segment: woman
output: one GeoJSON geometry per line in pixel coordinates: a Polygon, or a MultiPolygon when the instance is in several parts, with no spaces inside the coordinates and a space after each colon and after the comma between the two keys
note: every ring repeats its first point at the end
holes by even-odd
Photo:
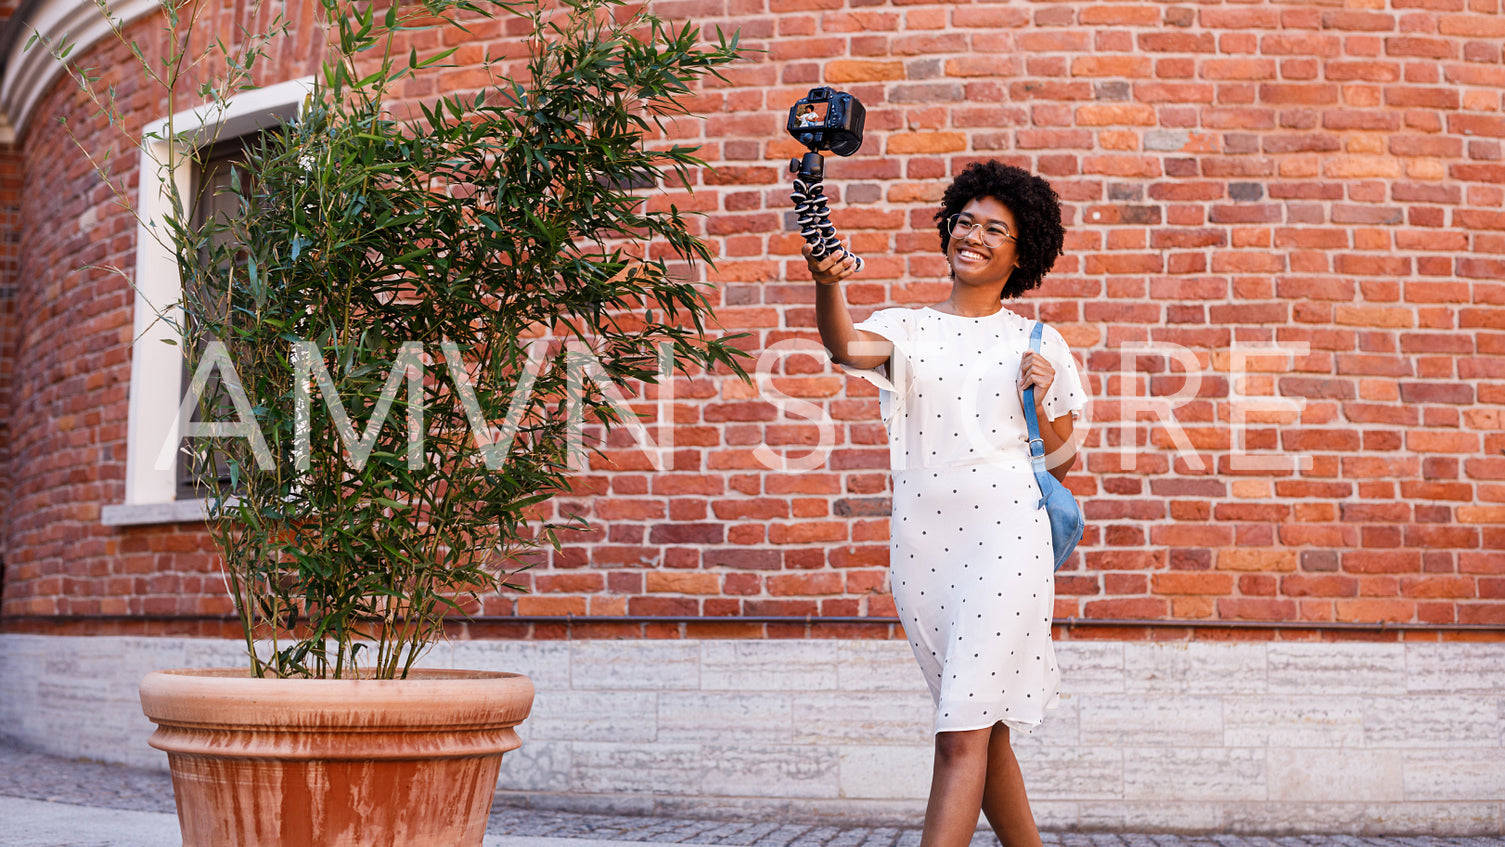
{"type": "Polygon", "coordinates": [[[1057,703],[1059,680],[1050,634],[1054,595],[1053,558],[1048,517],[1036,507],[1040,492],[1029,462],[1023,391],[1031,385],[1049,472],[1062,480],[1074,462],[1073,424],[1087,398],[1069,348],[1057,330],[1045,327],[1039,356],[1028,351],[1032,322],[1002,306],[1039,285],[1063,248],[1059,199],[1046,181],[1018,168],[992,161],[968,166],[947,189],[936,217],[951,273],[948,299],[921,309],[887,308],[854,326],[839,283],[852,274],[853,260],[843,253],[807,261],[817,285],[817,320],[823,342],[837,364],[879,386],[882,416],[889,430],[893,492],[891,527],[891,587],[899,615],[936,704],[934,773],[921,847],[961,847],[970,841],[981,810],[1006,847],[1032,847],[1041,843],[1010,741],[1011,730],[1031,731],[1057,703]]]}

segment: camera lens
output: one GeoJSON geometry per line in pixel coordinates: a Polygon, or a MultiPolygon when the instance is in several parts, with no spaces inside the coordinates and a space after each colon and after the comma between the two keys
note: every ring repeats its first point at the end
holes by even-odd
{"type": "Polygon", "coordinates": [[[831,151],[839,156],[850,156],[856,153],[861,146],[862,138],[856,134],[842,131],[835,133],[830,144],[831,151]]]}

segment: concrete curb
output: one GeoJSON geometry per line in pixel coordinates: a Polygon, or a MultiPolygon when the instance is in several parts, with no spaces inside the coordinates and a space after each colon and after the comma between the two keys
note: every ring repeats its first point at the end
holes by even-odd
{"type": "MultiPolygon", "coordinates": [[[[0,847],[176,847],[181,844],[168,774],[160,771],[69,759],[26,751],[0,740],[0,847]]],[[[585,813],[494,806],[484,847],[640,847],[647,844],[719,845],[723,847],[918,847],[921,833],[917,828],[849,825],[812,826],[767,819],[753,822],[585,813]]],[[[1041,837],[1046,847],[1505,847],[1505,837],[1389,837],[1341,835],[1299,835],[1272,837],[1215,833],[1175,834],[1124,832],[1044,832],[1041,837]]],[[[970,847],[999,847],[991,832],[982,828],[970,847]]]]}

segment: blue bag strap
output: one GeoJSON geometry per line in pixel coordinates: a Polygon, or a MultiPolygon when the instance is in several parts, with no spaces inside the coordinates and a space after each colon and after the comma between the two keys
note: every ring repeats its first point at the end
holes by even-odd
{"type": "MultiPolygon", "coordinates": [[[[1039,426],[1035,409],[1034,398],[1035,387],[1033,384],[1024,389],[1024,412],[1027,420],[1031,461],[1033,468],[1037,473],[1046,471],[1043,446],[1043,441],[1040,437],[1039,426]]],[[[1030,350],[1039,353],[1044,323],[1035,320],[1030,337],[1030,350]]]]}

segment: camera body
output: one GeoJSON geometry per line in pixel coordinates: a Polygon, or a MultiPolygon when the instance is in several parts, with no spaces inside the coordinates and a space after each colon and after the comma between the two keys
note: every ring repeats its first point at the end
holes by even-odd
{"type": "Polygon", "coordinates": [[[790,135],[815,154],[827,149],[842,157],[854,155],[862,145],[865,110],[862,104],[851,94],[826,87],[813,88],[789,110],[786,128],[790,135]]]}

